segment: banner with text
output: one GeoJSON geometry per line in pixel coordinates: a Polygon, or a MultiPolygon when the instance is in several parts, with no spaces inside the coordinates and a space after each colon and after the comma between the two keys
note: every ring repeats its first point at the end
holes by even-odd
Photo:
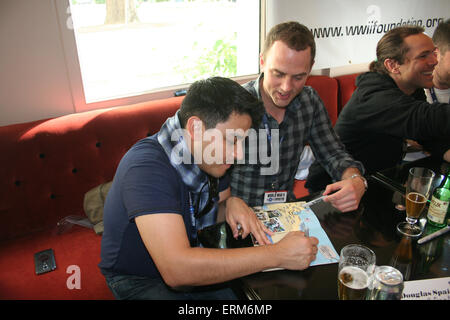
{"type": "Polygon", "coordinates": [[[266,11],[266,33],[276,24],[287,21],[297,21],[307,26],[314,34],[317,48],[314,70],[370,62],[375,59],[377,42],[387,31],[398,26],[409,24],[422,26],[430,37],[439,23],[449,18],[450,8],[450,0],[431,0],[427,1],[411,0],[319,0],[315,1],[267,0],[266,11]]]}

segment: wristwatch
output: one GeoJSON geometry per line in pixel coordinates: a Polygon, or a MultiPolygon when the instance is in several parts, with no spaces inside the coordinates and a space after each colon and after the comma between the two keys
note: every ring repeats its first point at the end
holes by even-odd
{"type": "Polygon", "coordinates": [[[363,181],[365,188],[366,191],[368,189],[368,185],[367,181],[364,176],[363,176],[359,174],[354,174],[349,178],[352,179],[357,178],[357,177],[361,179],[363,181]]]}

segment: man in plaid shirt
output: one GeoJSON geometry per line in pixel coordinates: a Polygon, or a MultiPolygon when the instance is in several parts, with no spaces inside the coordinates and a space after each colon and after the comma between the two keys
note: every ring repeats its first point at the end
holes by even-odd
{"type": "MultiPolygon", "coordinates": [[[[333,194],[324,199],[342,212],[355,210],[368,185],[362,175],[364,169],[361,163],[353,159],[345,150],[334,131],[322,101],[314,89],[304,85],[313,66],[315,54],[315,44],[313,36],[308,28],[296,22],[287,22],[275,26],[268,34],[260,61],[262,72],[258,79],[243,85],[247,90],[263,101],[266,112],[257,131],[257,149],[266,143],[271,162],[264,165],[261,160],[261,150],[259,150],[257,164],[251,163],[254,158],[255,140],[248,142],[245,149],[245,163],[234,165],[231,174],[231,190],[236,202],[241,199],[250,206],[261,205],[268,202],[268,195],[278,191],[287,191],[284,198],[288,201],[295,199],[293,192],[293,184],[303,148],[306,144],[310,145],[318,162],[323,166],[336,182],[327,186],[323,195],[333,194]]],[[[247,227],[244,217],[241,223],[244,237],[256,226],[247,227]]]]}

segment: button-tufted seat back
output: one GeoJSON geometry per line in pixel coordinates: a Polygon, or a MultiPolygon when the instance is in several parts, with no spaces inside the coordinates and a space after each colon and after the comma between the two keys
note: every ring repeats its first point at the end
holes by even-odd
{"type": "Polygon", "coordinates": [[[157,132],[165,120],[174,114],[181,104],[182,97],[142,103],[123,107],[110,108],[68,115],[56,118],[0,127],[0,241],[40,231],[56,225],[59,220],[69,215],[83,215],[83,197],[88,190],[102,183],[112,180],[117,166],[124,153],[138,140],[157,132]]]}

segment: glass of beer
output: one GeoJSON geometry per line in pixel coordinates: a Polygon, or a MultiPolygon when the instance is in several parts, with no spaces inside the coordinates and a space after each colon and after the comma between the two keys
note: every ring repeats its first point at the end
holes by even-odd
{"type": "Polygon", "coordinates": [[[369,283],[376,266],[376,257],[374,252],[370,249],[364,246],[355,244],[350,244],[341,249],[338,270],[338,295],[340,300],[365,300],[367,294],[369,283]]]}
{"type": "Polygon", "coordinates": [[[426,168],[414,167],[409,170],[408,179],[406,185],[406,192],[405,196],[406,208],[406,222],[398,223],[397,230],[404,235],[412,237],[418,237],[422,232],[422,228],[418,225],[416,223],[427,203],[430,193],[431,185],[436,174],[431,170],[426,168]]]}

